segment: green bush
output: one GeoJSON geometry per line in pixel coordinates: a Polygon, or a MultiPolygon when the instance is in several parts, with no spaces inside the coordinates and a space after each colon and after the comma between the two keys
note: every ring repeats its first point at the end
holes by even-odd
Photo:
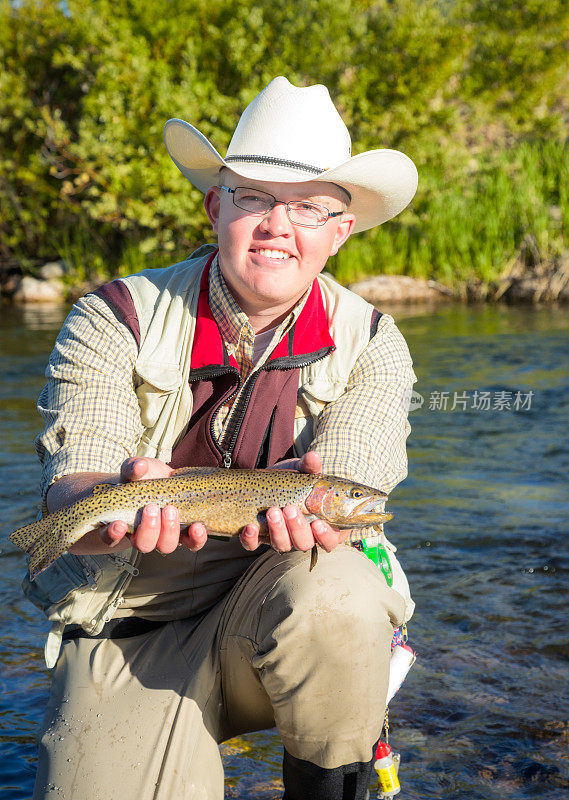
{"type": "Polygon", "coordinates": [[[162,143],[162,128],[168,117],[183,117],[201,130],[223,154],[242,109],[272,77],[282,73],[298,84],[325,83],[352,133],[354,153],[377,147],[397,147],[411,156],[419,167],[420,187],[412,207],[386,225],[350,240],[330,266],[343,281],[380,271],[433,277],[453,285],[476,277],[491,281],[512,258],[527,232],[533,234],[545,258],[567,248],[567,156],[564,121],[567,94],[566,43],[569,9],[563,1],[475,0],[308,0],[301,4],[272,0],[67,0],[0,0],[0,260],[32,270],[44,260],[64,256],[81,277],[94,272],[113,275],[174,261],[197,244],[212,237],[199,193],[177,172],[162,143]]]}

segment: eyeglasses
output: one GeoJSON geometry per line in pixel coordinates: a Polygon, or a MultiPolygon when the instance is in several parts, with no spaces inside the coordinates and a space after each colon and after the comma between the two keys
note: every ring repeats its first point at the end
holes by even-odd
{"type": "Polygon", "coordinates": [[[344,211],[332,212],[324,206],[306,201],[293,201],[289,202],[279,201],[273,196],[262,191],[245,187],[238,187],[233,190],[221,184],[220,188],[232,195],[234,205],[243,210],[255,215],[264,216],[277,204],[284,204],[289,221],[298,226],[314,228],[324,225],[329,218],[342,215],[344,211]]]}

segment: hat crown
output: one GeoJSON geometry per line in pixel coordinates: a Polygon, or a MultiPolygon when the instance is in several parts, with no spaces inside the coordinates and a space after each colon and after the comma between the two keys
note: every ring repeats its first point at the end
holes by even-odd
{"type": "Polygon", "coordinates": [[[273,79],[261,93],[256,96],[243,112],[230,143],[225,160],[236,163],[270,163],[293,166],[317,174],[347,161],[351,156],[351,142],[348,130],[335,107],[325,86],[317,85],[303,88],[294,86],[283,76],[273,79]]]}

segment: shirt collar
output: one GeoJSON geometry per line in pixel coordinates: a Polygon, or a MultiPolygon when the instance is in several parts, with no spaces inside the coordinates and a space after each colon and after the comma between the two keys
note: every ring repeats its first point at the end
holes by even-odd
{"type": "MultiPolygon", "coordinates": [[[[247,373],[252,369],[254,339],[254,332],[246,315],[240,308],[230,292],[223,278],[216,255],[207,262],[202,279],[192,354],[191,368],[195,375],[216,365],[221,369],[231,365],[247,373]]],[[[335,348],[329,329],[318,281],[314,281],[311,287],[276,329],[270,345],[257,367],[270,360],[273,368],[293,368],[305,362],[308,355],[309,362],[325,355],[335,348]]]]}
{"type": "MultiPolygon", "coordinates": [[[[230,351],[236,352],[243,348],[245,355],[252,357],[255,334],[247,316],[242,310],[228,288],[221,272],[217,254],[210,268],[209,279],[209,300],[211,311],[218,326],[222,337],[230,351]]],[[[287,316],[276,328],[270,345],[276,345],[295,324],[303,309],[310,294],[310,287],[287,316]]]]}

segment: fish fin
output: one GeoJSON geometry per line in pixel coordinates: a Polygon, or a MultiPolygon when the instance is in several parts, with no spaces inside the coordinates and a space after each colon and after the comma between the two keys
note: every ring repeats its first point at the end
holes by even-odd
{"type": "Polygon", "coordinates": [[[94,495],[100,494],[115,488],[116,484],[102,483],[95,485],[92,489],[91,494],[94,495]]]}
{"type": "Polygon", "coordinates": [[[318,545],[316,544],[315,543],[311,551],[311,556],[310,560],[309,573],[316,566],[318,559],[318,545]]]}
{"type": "Polygon", "coordinates": [[[209,538],[221,541],[227,541],[231,539],[236,538],[239,534],[231,534],[229,535],[225,533],[212,530],[208,529],[207,532],[208,538],[209,538]]]}
{"type": "Polygon", "coordinates": [[[30,578],[33,581],[36,577],[53,563],[54,559],[50,556],[42,556],[37,553],[31,553],[28,568],[29,568],[30,578]]]}
{"type": "Polygon", "coordinates": [[[48,515],[42,519],[21,528],[12,533],[9,537],[10,541],[30,555],[29,569],[31,578],[34,578],[42,571],[54,560],[52,556],[45,556],[46,551],[44,544],[46,539],[52,539],[54,526],[53,515],[48,515]]]}
{"type": "Polygon", "coordinates": [[[198,475],[217,473],[220,469],[220,467],[182,467],[172,471],[170,477],[175,477],[187,475],[187,476],[194,475],[198,475]]]}
{"type": "Polygon", "coordinates": [[[22,527],[13,532],[9,537],[10,541],[24,551],[28,552],[52,529],[53,523],[49,515],[37,521],[22,527]]]}

